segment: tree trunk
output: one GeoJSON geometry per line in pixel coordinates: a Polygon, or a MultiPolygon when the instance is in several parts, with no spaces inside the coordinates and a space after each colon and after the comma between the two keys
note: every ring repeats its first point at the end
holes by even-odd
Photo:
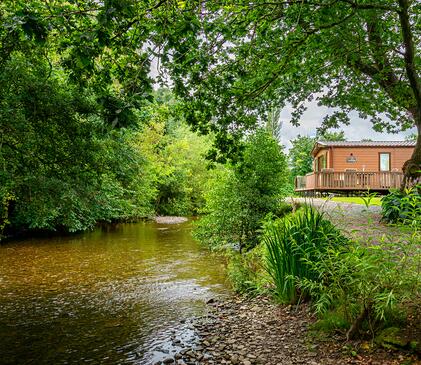
{"type": "Polygon", "coordinates": [[[410,159],[406,161],[403,167],[404,177],[401,187],[401,190],[404,190],[405,188],[413,186],[421,181],[421,112],[418,112],[415,118],[415,125],[416,123],[418,133],[416,145],[413,153],[410,159]]]}
{"type": "Polygon", "coordinates": [[[398,13],[400,21],[404,51],[405,68],[409,83],[413,93],[415,103],[413,108],[408,111],[413,115],[414,123],[418,130],[418,134],[416,146],[410,160],[406,161],[403,168],[403,171],[405,175],[401,186],[401,190],[408,186],[414,185],[420,180],[421,174],[421,90],[421,83],[416,62],[416,47],[417,43],[414,40],[409,12],[410,2],[409,0],[398,0],[399,5],[399,9],[398,13]]]}
{"type": "Polygon", "coordinates": [[[356,337],[356,336],[361,329],[363,322],[369,317],[372,307],[371,303],[368,303],[368,304],[364,306],[357,318],[354,321],[349,329],[346,334],[346,337],[347,341],[348,341],[356,337]]]}

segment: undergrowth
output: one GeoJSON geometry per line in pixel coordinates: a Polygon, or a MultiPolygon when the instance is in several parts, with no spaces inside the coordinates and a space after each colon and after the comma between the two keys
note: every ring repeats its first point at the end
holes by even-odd
{"type": "Polygon", "coordinates": [[[260,245],[246,254],[235,253],[230,256],[229,275],[234,287],[237,291],[251,295],[270,293],[280,302],[291,303],[309,301],[319,318],[314,329],[325,331],[339,331],[349,339],[364,336],[373,336],[381,330],[390,326],[405,327],[409,309],[416,312],[421,311],[421,235],[416,225],[412,227],[413,233],[399,238],[383,236],[380,240],[369,239],[369,228],[374,222],[369,223],[365,240],[353,241],[343,236],[339,230],[321,213],[310,207],[304,207],[282,218],[269,217],[263,225],[260,245]]]}

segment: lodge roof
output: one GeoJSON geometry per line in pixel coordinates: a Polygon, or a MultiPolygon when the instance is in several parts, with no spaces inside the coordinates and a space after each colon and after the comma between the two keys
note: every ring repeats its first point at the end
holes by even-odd
{"type": "Polygon", "coordinates": [[[314,146],[312,150],[312,155],[317,154],[320,149],[326,147],[415,147],[417,141],[333,141],[317,141],[314,146]]]}

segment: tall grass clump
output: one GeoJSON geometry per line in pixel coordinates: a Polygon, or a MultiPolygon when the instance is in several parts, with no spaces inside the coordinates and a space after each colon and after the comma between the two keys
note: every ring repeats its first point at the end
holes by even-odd
{"type": "Polygon", "coordinates": [[[305,278],[313,281],[318,280],[320,274],[315,268],[314,263],[323,261],[325,253],[333,249],[337,250],[347,245],[347,240],[333,224],[325,218],[322,213],[309,206],[305,206],[294,214],[267,224],[264,229],[263,241],[267,249],[265,260],[265,267],[273,282],[275,295],[280,301],[292,303],[302,300],[308,299],[308,292],[299,288],[298,281],[305,278]]]}

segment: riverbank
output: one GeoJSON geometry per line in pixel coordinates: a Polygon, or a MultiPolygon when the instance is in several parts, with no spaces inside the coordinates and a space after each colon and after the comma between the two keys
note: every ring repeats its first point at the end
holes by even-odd
{"type": "Polygon", "coordinates": [[[307,305],[293,306],[283,306],[275,304],[269,298],[261,297],[256,299],[236,298],[222,302],[214,301],[208,304],[208,314],[192,323],[192,327],[196,330],[199,340],[197,344],[191,348],[185,348],[173,357],[169,357],[163,361],[155,364],[199,364],[252,365],[256,364],[275,365],[281,365],[304,364],[308,365],[341,364],[369,364],[374,365],[421,364],[412,354],[373,347],[370,341],[344,342],[343,335],[326,336],[316,335],[310,330],[316,320],[307,305]]]}
{"type": "Polygon", "coordinates": [[[146,222],[150,221],[159,224],[181,224],[187,222],[190,218],[178,216],[155,216],[151,217],[140,217],[135,219],[121,220],[116,220],[109,222],[99,221],[90,229],[72,232],[66,231],[62,229],[50,230],[30,229],[26,229],[18,231],[11,231],[4,235],[0,235],[0,245],[18,240],[22,240],[36,238],[50,238],[68,236],[75,236],[92,231],[98,228],[105,229],[114,229],[118,224],[133,223],[146,222]]]}

